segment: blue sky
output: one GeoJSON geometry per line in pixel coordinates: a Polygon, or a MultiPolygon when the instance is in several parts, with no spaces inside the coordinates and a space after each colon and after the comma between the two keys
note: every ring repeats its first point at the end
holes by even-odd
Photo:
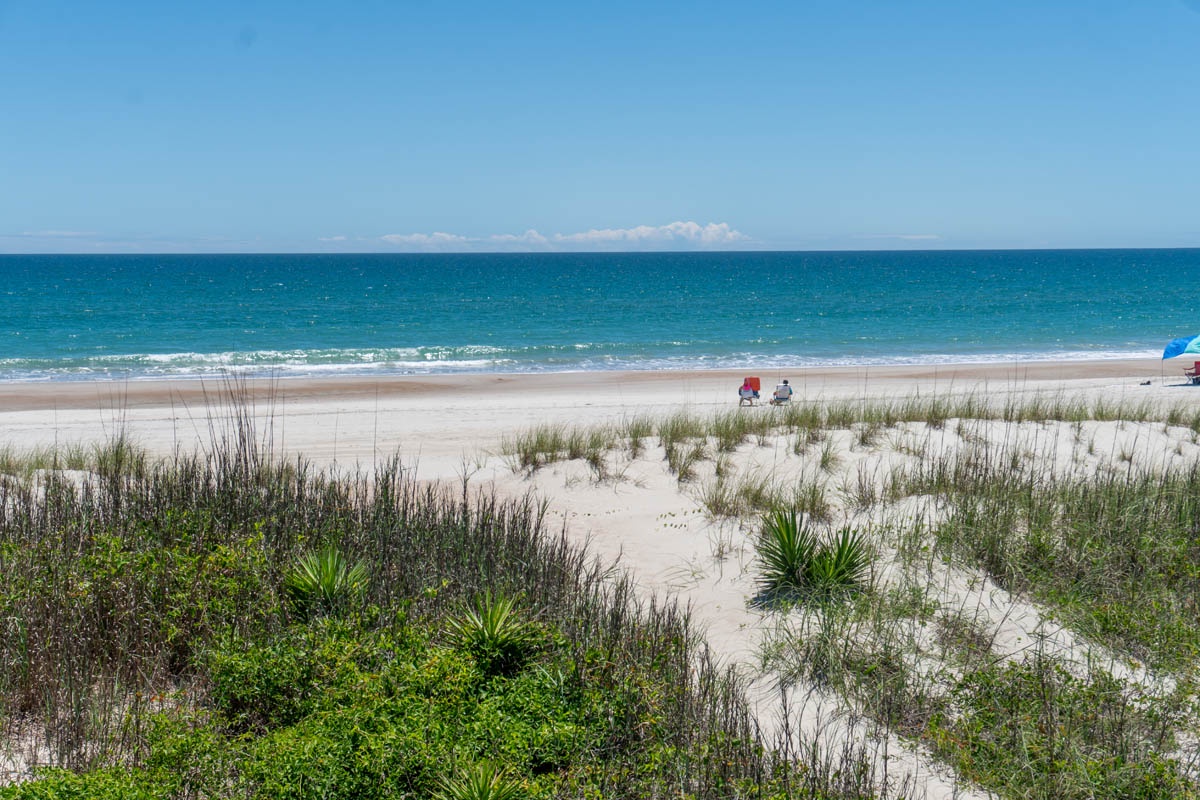
{"type": "Polygon", "coordinates": [[[850,0],[727,3],[399,2],[77,2],[0,0],[0,252],[246,252],[657,249],[840,249],[1200,246],[1200,0],[861,2],[850,0]]]}

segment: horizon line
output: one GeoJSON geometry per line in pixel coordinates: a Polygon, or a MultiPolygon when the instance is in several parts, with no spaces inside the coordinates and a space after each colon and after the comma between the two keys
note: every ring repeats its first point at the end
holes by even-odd
{"type": "Polygon", "coordinates": [[[787,254],[792,253],[919,253],[1095,251],[1200,250],[1199,245],[1088,246],[1043,246],[1039,247],[1017,246],[914,248],[753,248],[633,250],[492,250],[488,251],[472,250],[406,251],[358,250],[335,251],[306,250],[249,251],[245,250],[211,251],[154,251],[110,252],[54,251],[32,252],[0,252],[0,257],[80,256],[91,257],[114,257],[137,256],[152,257],[175,256],[388,256],[419,257],[438,256],[502,256],[643,255],[787,254]]]}

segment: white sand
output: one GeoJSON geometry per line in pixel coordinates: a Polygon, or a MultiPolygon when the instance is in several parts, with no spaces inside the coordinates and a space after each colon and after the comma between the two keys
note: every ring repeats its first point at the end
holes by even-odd
{"type": "MultiPolygon", "coordinates": [[[[504,437],[543,422],[592,425],[686,409],[702,416],[737,407],[736,391],[743,373],[718,372],[624,373],[259,381],[247,383],[260,433],[280,452],[304,454],[317,464],[341,470],[364,468],[397,452],[423,478],[493,484],[504,493],[540,492],[573,535],[605,560],[619,560],[646,593],[672,594],[691,607],[717,654],[754,676],[760,722],[769,732],[778,729],[779,694],[773,674],[760,672],[762,646],[769,631],[790,621],[766,616],[748,603],[754,592],[752,530],[733,522],[708,519],[697,496],[714,474],[711,461],[701,467],[699,478],[682,488],[667,470],[654,441],[640,460],[613,458],[620,479],[598,482],[584,462],[551,464],[531,477],[514,473],[500,449],[504,437]]],[[[0,446],[16,450],[102,441],[122,430],[156,455],[206,446],[229,419],[228,386],[214,381],[0,385],[0,446]]],[[[1187,385],[1178,364],[1153,360],[968,366],[812,369],[762,375],[764,399],[778,378],[789,377],[799,401],[972,395],[1001,402],[1006,398],[1061,397],[1131,403],[1200,404],[1200,388],[1187,385]]],[[[1091,423],[1016,427],[980,422],[971,427],[933,431],[919,424],[888,432],[880,442],[864,446],[848,431],[832,435],[838,465],[821,476],[835,498],[844,498],[857,481],[877,481],[895,466],[920,460],[915,451],[940,452],[985,444],[1048,459],[1058,470],[1097,470],[1133,461],[1148,466],[1195,458],[1200,451],[1187,432],[1162,426],[1091,423]]],[[[1083,645],[1043,620],[1038,610],[978,577],[931,565],[920,579],[933,587],[941,606],[977,619],[1001,655],[1018,654],[1042,636],[1068,659],[1083,645]]],[[[929,797],[975,796],[898,738],[875,736],[844,701],[799,684],[791,695],[801,731],[821,734],[827,747],[848,739],[871,743],[892,781],[909,780],[929,797]]],[[[743,445],[729,461],[738,476],[766,470],[780,479],[818,475],[815,452],[799,458],[779,441],[743,445]]],[[[885,564],[877,569],[878,586],[901,585],[906,578],[885,564]]],[[[1133,665],[1113,663],[1123,677],[1151,681],[1133,665]]],[[[910,511],[915,519],[936,515],[936,509],[915,502],[910,511]]],[[[760,405],[738,413],[770,415],[776,410],[760,405]]],[[[879,541],[880,554],[889,553],[896,542],[879,541]]]]}
{"type": "MultiPolygon", "coordinates": [[[[714,372],[605,372],[534,375],[495,375],[304,379],[250,382],[258,414],[275,418],[274,443],[291,452],[301,452],[320,464],[365,462],[399,448],[409,457],[419,454],[426,477],[452,474],[463,454],[496,447],[503,434],[542,422],[594,423],[683,408],[706,413],[735,406],[742,373],[714,372]]],[[[209,442],[210,413],[223,405],[226,388],[221,380],[204,381],[163,381],[0,384],[0,446],[20,448],[102,440],[124,426],[147,448],[164,453],[209,442]]],[[[764,398],[777,379],[790,378],[798,401],[834,398],[902,397],[970,393],[993,397],[1017,394],[1080,392],[1121,400],[1200,398],[1186,386],[1175,362],[1145,361],[1080,362],[922,367],[822,368],[762,375],[764,398]]]]}

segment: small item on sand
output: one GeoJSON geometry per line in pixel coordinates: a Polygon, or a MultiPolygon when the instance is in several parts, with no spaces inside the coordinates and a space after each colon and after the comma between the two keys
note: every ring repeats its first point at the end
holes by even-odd
{"type": "Polygon", "coordinates": [[[1148,386],[1151,385],[1151,380],[1147,380],[1142,382],[1138,385],[1144,386],[1148,386]]]}

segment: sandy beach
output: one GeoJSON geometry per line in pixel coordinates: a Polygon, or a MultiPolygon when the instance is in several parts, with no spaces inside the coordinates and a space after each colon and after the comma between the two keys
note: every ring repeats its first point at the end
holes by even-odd
{"type": "MultiPolygon", "coordinates": [[[[486,374],[372,378],[356,377],[257,379],[238,385],[262,421],[273,420],[274,444],[285,453],[301,453],[320,465],[368,463],[376,456],[400,452],[407,458],[420,457],[422,477],[434,478],[452,475],[464,456],[495,449],[505,434],[542,421],[585,424],[685,409],[707,414],[736,406],[736,390],[746,372],[696,371],[688,372],[587,372],[552,374],[486,374]]],[[[216,380],[68,382],[0,384],[0,424],[6,447],[17,448],[100,441],[122,428],[152,453],[166,455],[208,443],[211,419],[228,407],[229,381],[216,380]]],[[[1180,364],[1149,359],[916,366],[807,368],[761,375],[765,397],[775,382],[787,378],[795,389],[795,401],[970,394],[991,398],[1070,392],[1119,400],[1185,400],[1191,397],[1180,364]]]]}
{"type": "MultiPolygon", "coordinates": [[[[691,607],[720,658],[755,677],[760,723],[768,730],[779,724],[777,680],[760,671],[765,638],[778,621],[750,603],[755,591],[753,523],[713,518],[702,497],[717,475],[711,462],[686,484],[668,472],[659,449],[620,462],[601,480],[582,461],[554,463],[534,472],[518,470],[503,450],[506,440],[538,424],[593,426],[686,411],[705,417],[727,411],[764,416],[779,412],[765,404],[738,409],[736,390],[746,372],[618,372],[228,381],[20,384],[0,385],[0,423],[4,446],[13,451],[99,442],[122,431],[155,456],[202,448],[234,417],[229,394],[240,392],[255,416],[258,435],[283,455],[303,454],[317,465],[350,472],[396,454],[422,479],[461,482],[507,494],[538,493],[571,536],[599,557],[629,569],[646,595],[672,595],[691,607]]],[[[764,401],[775,381],[786,377],[795,388],[794,404],[970,396],[998,403],[1055,397],[1090,402],[1200,406],[1200,387],[1191,387],[1182,374],[1183,363],[1150,361],[1043,362],[1018,364],[816,368],[761,375],[764,401]]],[[[840,518],[868,528],[881,522],[856,515],[847,498],[854,480],[877,479],[916,451],[942,453],[978,440],[1050,453],[1056,469],[1096,470],[1121,457],[1150,467],[1171,458],[1195,459],[1199,449],[1187,432],[1149,423],[1127,426],[1091,422],[1086,432],[1053,425],[1012,431],[994,420],[968,432],[902,426],[875,445],[846,431],[829,437],[834,467],[822,474],[840,518]]],[[[1021,651],[1033,636],[1047,636],[1047,624],[1039,610],[986,582],[933,566],[924,580],[940,585],[942,605],[981,613],[1000,653],[1021,651]]],[[[725,468],[742,475],[767,474],[782,482],[810,480],[816,474],[815,455],[799,456],[779,440],[744,444],[729,456],[725,468]]],[[[839,698],[823,696],[815,686],[793,686],[795,704],[804,707],[800,730],[838,740],[874,737],[839,698]]],[[[887,741],[878,750],[892,777],[913,781],[928,797],[972,796],[938,767],[897,741],[887,741]]],[[[1068,631],[1054,626],[1048,638],[1069,657],[1079,645],[1068,631]]],[[[880,585],[901,580],[884,565],[876,573],[880,585]]],[[[913,519],[932,511],[912,508],[913,519]]],[[[1122,674],[1138,680],[1136,668],[1122,674]]]]}

